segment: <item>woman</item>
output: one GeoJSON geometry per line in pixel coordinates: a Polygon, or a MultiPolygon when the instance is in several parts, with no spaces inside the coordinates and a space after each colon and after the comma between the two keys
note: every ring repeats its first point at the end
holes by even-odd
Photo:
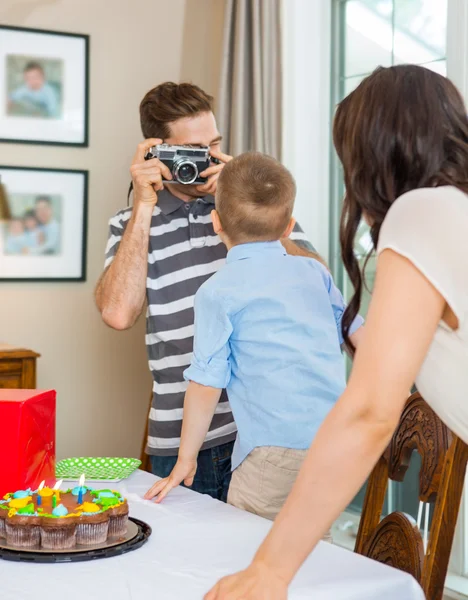
{"type": "Polygon", "coordinates": [[[468,196],[468,121],[461,95],[447,79],[422,67],[402,65],[374,71],[339,105],[334,124],[334,144],[343,166],[346,189],[340,235],[343,261],[356,291],[345,313],[342,325],[345,339],[349,340],[349,326],[359,309],[363,280],[352,247],[361,217],[369,224],[378,256],[375,286],[363,337],[356,355],[348,386],[317,435],[288,500],[250,566],[243,572],[223,579],[207,595],[205,600],[286,600],[288,585],[304,560],[355,495],[391,439],[414,380],[426,401],[451,429],[468,443],[468,196]]]}

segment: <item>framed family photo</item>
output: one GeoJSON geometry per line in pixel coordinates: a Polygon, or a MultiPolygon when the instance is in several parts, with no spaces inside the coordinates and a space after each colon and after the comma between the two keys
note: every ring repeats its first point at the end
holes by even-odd
{"type": "Polygon", "coordinates": [[[0,226],[0,281],[86,281],[87,203],[88,171],[84,171],[0,166],[0,179],[2,184],[3,196],[0,226]]]}
{"type": "Polygon", "coordinates": [[[88,145],[88,118],[89,36],[83,35],[0,25],[0,142],[31,143],[77,146],[84,147],[88,145]]]}

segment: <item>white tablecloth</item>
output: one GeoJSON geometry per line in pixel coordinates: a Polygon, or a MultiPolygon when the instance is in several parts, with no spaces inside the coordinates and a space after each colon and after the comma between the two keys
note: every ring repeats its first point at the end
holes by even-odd
{"type": "MultiPolygon", "coordinates": [[[[154,532],[145,546],[126,555],[95,561],[70,564],[31,564],[0,561],[0,600],[36,600],[40,598],[64,598],[68,600],[137,600],[146,599],[169,600],[200,600],[205,592],[221,577],[244,568],[249,562],[271,526],[270,522],[183,488],[177,488],[160,506],[140,499],[155,479],[150,474],[139,471],[123,482],[114,485],[130,500],[130,514],[150,524],[154,532]]],[[[322,542],[302,567],[291,587],[289,600],[424,600],[423,593],[413,578],[403,573],[337,547],[322,542]]]]}

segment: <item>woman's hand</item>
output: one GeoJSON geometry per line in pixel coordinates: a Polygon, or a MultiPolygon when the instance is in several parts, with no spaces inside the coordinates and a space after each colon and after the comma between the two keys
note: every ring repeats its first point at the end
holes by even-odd
{"type": "Polygon", "coordinates": [[[254,561],[247,569],[236,574],[222,578],[205,596],[203,600],[287,600],[287,592],[288,584],[285,580],[280,578],[272,569],[263,563],[254,561]]]}

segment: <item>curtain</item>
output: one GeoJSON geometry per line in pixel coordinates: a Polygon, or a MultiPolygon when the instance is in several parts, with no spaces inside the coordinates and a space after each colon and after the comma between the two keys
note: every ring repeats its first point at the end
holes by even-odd
{"type": "Polygon", "coordinates": [[[226,0],[222,59],[220,81],[220,92],[218,96],[218,115],[219,127],[224,139],[223,146],[228,154],[235,155],[248,150],[257,150],[281,159],[281,106],[282,102],[281,61],[280,10],[281,0],[226,0]]]}

